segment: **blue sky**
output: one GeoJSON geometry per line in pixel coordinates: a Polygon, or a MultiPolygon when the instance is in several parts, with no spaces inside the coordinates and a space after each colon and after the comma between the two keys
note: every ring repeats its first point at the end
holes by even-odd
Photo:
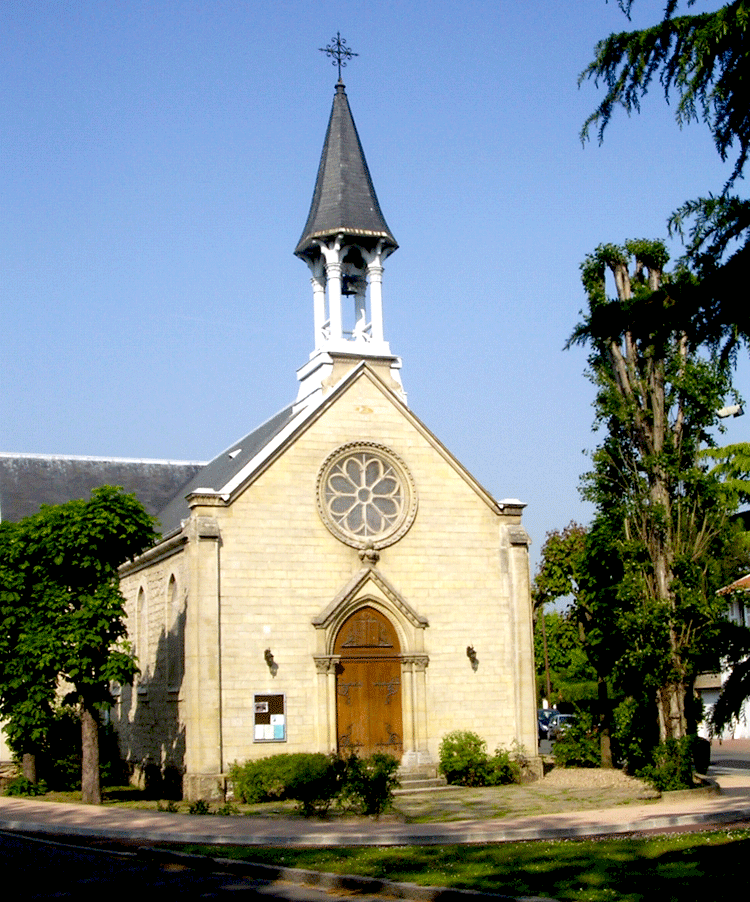
{"type": "MultiPolygon", "coordinates": [[[[728,173],[701,124],[679,129],[658,91],[652,91],[639,117],[616,116],[601,147],[579,142],[580,127],[600,95],[593,85],[576,86],[599,38],[630,27],[615,3],[602,0],[384,0],[374,3],[231,0],[3,0],[0,7],[0,322],[4,345],[0,367],[0,450],[145,458],[208,459],[294,399],[297,370],[312,351],[312,305],[308,268],[291,255],[307,216],[337,73],[320,51],[338,30],[358,55],[344,71],[344,81],[383,211],[401,249],[387,261],[384,277],[385,336],[404,362],[403,377],[411,408],[496,497],[521,497],[536,559],[547,531],[590,516],[577,487],[596,439],[584,350],[562,351],[583,304],[578,265],[600,242],[666,235],[666,217],[683,200],[720,188],[728,173]]],[[[662,0],[636,0],[633,28],[656,20],[662,0]]],[[[744,419],[730,423],[727,441],[748,438],[744,419]]],[[[748,368],[743,362],[737,388],[746,390],[748,368]]]]}

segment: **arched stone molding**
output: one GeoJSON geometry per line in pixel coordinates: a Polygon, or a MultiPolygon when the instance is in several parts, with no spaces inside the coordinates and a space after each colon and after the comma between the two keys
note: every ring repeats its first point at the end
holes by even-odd
{"type": "Polygon", "coordinates": [[[368,566],[361,569],[324,609],[311,620],[317,632],[317,650],[314,656],[317,675],[317,696],[320,751],[336,752],[336,666],[340,659],[334,652],[336,638],[344,622],[356,611],[366,606],[372,607],[389,619],[397,633],[401,647],[402,703],[404,733],[402,767],[410,771],[433,766],[427,747],[427,709],[426,672],[429,659],[425,651],[424,633],[429,625],[428,620],[417,612],[375,566],[368,566]]]}
{"type": "Polygon", "coordinates": [[[424,631],[429,625],[428,620],[416,611],[375,566],[367,566],[358,571],[327,606],[312,619],[312,624],[319,632],[318,655],[332,655],[336,634],[345,620],[356,610],[366,604],[370,604],[391,619],[398,633],[402,649],[406,653],[422,653],[424,649],[424,631]]]}

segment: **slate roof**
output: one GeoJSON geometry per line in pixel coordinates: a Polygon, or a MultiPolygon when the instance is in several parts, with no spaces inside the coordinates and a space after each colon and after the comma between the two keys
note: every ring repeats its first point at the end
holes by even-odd
{"type": "Polygon", "coordinates": [[[12,453],[0,453],[0,520],[16,522],[37,512],[42,504],[57,504],[80,498],[88,498],[92,490],[103,485],[115,485],[135,494],[150,514],[156,515],[203,466],[203,462],[152,460],[143,460],[12,453]]]}
{"type": "Polygon", "coordinates": [[[383,217],[349,105],[344,85],[340,80],[337,85],[308,218],[294,253],[301,258],[316,256],[318,252],[314,239],[331,238],[342,232],[365,239],[365,243],[374,245],[382,238],[385,248],[395,250],[398,246],[383,217]]]}
{"type": "Polygon", "coordinates": [[[158,514],[162,532],[165,537],[179,530],[182,522],[189,516],[190,512],[185,496],[202,488],[217,492],[221,490],[264,448],[277,436],[294,417],[294,405],[289,405],[242,439],[234,443],[205,466],[201,467],[158,514]]]}

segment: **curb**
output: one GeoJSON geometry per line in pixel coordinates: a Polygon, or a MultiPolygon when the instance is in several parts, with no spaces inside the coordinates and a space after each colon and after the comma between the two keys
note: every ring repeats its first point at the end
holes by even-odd
{"type": "Polygon", "coordinates": [[[210,865],[212,870],[227,871],[266,882],[282,881],[296,885],[313,887],[329,891],[357,895],[372,895],[423,902],[458,902],[462,900],[500,902],[555,902],[549,897],[523,896],[519,897],[435,886],[426,886],[377,878],[370,878],[357,875],[339,874],[237,861],[232,859],[206,857],[149,847],[143,847],[135,855],[151,860],[173,861],[198,868],[210,865]]]}
{"type": "Polygon", "coordinates": [[[332,831],[295,836],[283,833],[258,835],[218,835],[214,833],[192,833],[188,835],[178,830],[145,828],[140,830],[110,826],[97,828],[90,826],[45,823],[28,820],[0,818],[0,830],[42,836],[97,838],[149,843],[196,843],[218,847],[231,845],[308,847],[325,846],[375,846],[484,844],[528,840],[541,840],[609,836],[680,827],[729,824],[750,819],[750,805],[710,812],[659,814],[637,821],[625,821],[615,824],[590,823],[553,826],[530,825],[501,828],[495,823],[492,828],[483,829],[477,821],[470,828],[430,831],[423,829],[411,833],[405,824],[402,830],[381,835],[366,831],[346,833],[332,831]]]}

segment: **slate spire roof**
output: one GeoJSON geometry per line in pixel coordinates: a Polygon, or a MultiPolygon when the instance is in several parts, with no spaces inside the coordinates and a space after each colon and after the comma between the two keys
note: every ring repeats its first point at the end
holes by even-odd
{"type": "Polygon", "coordinates": [[[386,250],[395,250],[398,246],[382,214],[349,105],[344,84],[338,80],[308,219],[294,253],[301,258],[317,256],[316,239],[330,239],[341,233],[363,239],[362,243],[375,245],[381,239],[386,250]]]}

